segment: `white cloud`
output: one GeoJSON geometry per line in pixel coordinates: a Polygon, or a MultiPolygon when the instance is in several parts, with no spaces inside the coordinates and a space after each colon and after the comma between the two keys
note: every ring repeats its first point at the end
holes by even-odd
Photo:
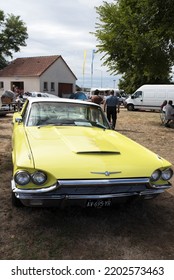
{"type": "MultiPolygon", "coordinates": [[[[28,1],[14,0],[10,0],[6,1],[2,1],[0,9],[4,11],[5,14],[10,14],[19,15],[22,20],[26,23],[29,37],[27,41],[27,47],[21,48],[21,53],[14,53],[14,58],[20,57],[59,54],[63,57],[79,80],[76,82],[82,84],[82,71],[84,56],[84,50],[87,50],[85,74],[86,86],[90,86],[92,49],[96,49],[96,38],[89,33],[95,31],[96,16],[96,12],[94,7],[102,4],[104,0],[66,0],[62,1],[54,0],[32,0],[28,1]]],[[[93,84],[102,83],[103,85],[112,87],[114,78],[106,72],[107,68],[102,66],[101,56],[97,53],[94,58],[94,65],[93,84]]]]}

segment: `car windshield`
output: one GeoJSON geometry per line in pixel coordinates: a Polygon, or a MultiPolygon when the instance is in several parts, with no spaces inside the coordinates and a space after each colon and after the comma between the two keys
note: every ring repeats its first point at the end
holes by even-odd
{"type": "Polygon", "coordinates": [[[108,122],[103,112],[100,107],[88,104],[73,103],[59,102],[36,102],[32,104],[27,123],[27,126],[40,126],[38,127],[50,125],[63,126],[63,125],[68,126],[81,126],[92,127],[92,126],[109,129],[110,127],[108,122]]]}

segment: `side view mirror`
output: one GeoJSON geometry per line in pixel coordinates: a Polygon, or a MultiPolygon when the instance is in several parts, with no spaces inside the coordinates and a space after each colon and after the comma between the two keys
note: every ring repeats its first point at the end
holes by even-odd
{"type": "Polygon", "coordinates": [[[15,117],[15,122],[19,124],[22,123],[22,117],[17,117],[16,119],[15,117]]]}
{"type": "Polygon", "coordinates": [[[134,99],[134,96],[132,94],[131,99],[134,99]]]}

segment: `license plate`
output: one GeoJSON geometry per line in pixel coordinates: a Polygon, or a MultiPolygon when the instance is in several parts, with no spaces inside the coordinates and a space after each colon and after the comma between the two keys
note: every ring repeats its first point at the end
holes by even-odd
{"type": "Polygon", "coordinates": [[[99,208],[106,207],[110,207],[112,205],[112,201],[109,199],[105,200],[89,200],[87,201],[87,205],[85,206],[90,207],[99,208]]]}

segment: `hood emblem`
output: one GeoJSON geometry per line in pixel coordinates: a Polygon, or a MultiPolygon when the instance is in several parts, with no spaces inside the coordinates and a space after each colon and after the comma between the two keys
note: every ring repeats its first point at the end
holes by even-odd
{"type": "Polygon", "coordinates": [[[106,171],[104,172],[90,172],[93,174],[102,174],[106,176],[111,176],[109,175],[121,173],[121,171],[117,171],[113,172],[106,171]]]}

